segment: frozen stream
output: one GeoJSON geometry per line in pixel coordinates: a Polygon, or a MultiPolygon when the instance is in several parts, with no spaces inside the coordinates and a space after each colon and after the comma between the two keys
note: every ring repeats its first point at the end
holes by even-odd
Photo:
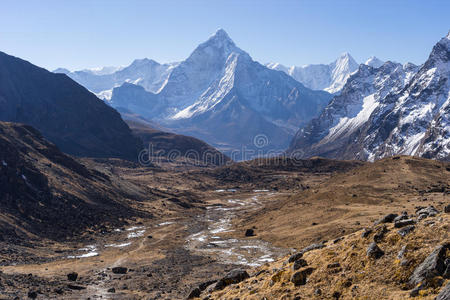
{"type": "Polygon", "coordinates": [[[241,238],[230,238],[222,237],[221,234],[233,231],[232,226],[232,219],[238,217],[238,214],[254,211],[260,209],[263,205],[260,199],[270,194],[257,190],[254,195],[243,199],[230,198],[225,205],[212,206],[208,206],[206,213],[197,217],[200,222],[205,223],[208,228],[188,236],[187,241],[187,247],[190,251],[217,255],[221,261],[226,264],[236,264],[254,267],[262,265],[288,253],[288,249],[277,248],[268,243],[253,237],[244,237],[244,229],[236,235],[241,238]]]}

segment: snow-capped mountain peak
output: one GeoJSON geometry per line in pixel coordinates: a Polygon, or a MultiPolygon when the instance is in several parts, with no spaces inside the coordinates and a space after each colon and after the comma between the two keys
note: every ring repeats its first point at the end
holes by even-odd
{"type": "Polygon", "coordinates": [[[331,82],[330,86],[324,89],[325,90],[331,93],[337,93],[342,89],[350,75],[358,69],[358,64],[349,53],[346,52],[341,54],[341,55],[334,63],[330,64],[331,72],[331,82]]]}
{"type": "Polygon", "coordinates": [[[336,93],[340,91],[350,75],[358,69],[358,64],[348,52],[344,52],[333,62],[329,64],[312,64],[301,66],[295,66],[287,67],[278,63],[270,63],[266,64],[266,67],[276,70],[285,72],[296,80],[300,82],[307,87],[314,90],[324,90],[331,93],[336,93]]]}
{"type": "Polygon", "coordinates": [[[384,63],[383,61],[374,56],[371,56],[369,59],[368,58],[364,64],[370,66],[374,68],[378,68],[382,66],[384,63]]]}

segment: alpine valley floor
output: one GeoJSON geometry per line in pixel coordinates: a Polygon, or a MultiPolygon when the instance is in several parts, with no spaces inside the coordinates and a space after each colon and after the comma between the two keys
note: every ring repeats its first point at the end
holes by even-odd
{"type": "MultiPolygon", "coordinates": [[[[146,168],[120,160],[75,159],[88,170],[95,170],[98,178],[109,178],[115,190],[109,191],[111,197],[134,194],[121,204],[127,207],[126,214],[121,215],[118,222],[105,222],[104,217],[99,220],[101,226],[90,226],[64,239],[30,234],[26,242],[20,241],[23,235],[0,242],[0,299],[185,299],[189,296],[207,299],[407,299],[415,286],[408,285],[413,272],[437,246],[449,244],[449,211],[450,164],[426,159],[401,156],[368,163],[353,161],[340,161],[317,158],[299,161],[270,159],[236,163],[216,168],[185,166],[179,164],[155,166],[146,168]],[[401,216],[404,211],[408,214],[399,221],[409,220],[409,231],[401,235],[391,219],[373,223],[392,212],[401,216]],[[375,241],[385,254],[375,259],[365,253],[371,241],[375,241]],[[287,257],[312,244],[317,245],[302,252],[303,257],[287,262],[287,257]],[[417,217],[418,208],[433,206],[437,213],[429,209],[426,217],[417,217]],[[303,279],[292,276],[301,270],[303,279]],[[398,254],[404,248],[401,258],[398,254]]],[[[448,274],[441,272],[420,288],[416,295],[432,300],[448,283],[448,274]]],[[[18,230],[22,227],[20,220],[1,216],[18,230]]],[[[442,259],[447,267],[450,250],[446,247],[442,259]]]]}

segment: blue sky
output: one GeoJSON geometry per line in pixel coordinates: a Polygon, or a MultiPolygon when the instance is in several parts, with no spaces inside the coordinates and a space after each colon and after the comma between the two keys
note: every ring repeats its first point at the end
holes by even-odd
{"type": "Polygon", "coordinates": [[[163,62],[184,60],[198,44],[205,40],[219,28],[225,29],[238,46],[248,52],[254,59],[263,63],[275,61],[286,65],[331,62],[341,53],[347,51],[360,63],[368,57],[374,55],[384,60],[409,61],[419,64],[426,59],[432,47],[441,37],[445,36],[450,28],[450,0],[392,0],[380,1],[370,0],[312,1],[266,0],[198,0],[194,1],[180,0],[149,1],[139,0],[114,1],[86,0],[69,1],[53,0],[0,0],[0,50],[28,60],[37,65],[51,69],[58,67],[73,69],[111,65],[128,65],[133,59],[147,57],[163,62]]]}

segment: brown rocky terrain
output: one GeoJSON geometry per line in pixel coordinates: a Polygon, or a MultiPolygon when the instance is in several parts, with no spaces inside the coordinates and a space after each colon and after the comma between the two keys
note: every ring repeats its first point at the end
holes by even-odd
{"type": "MultiPolygon", "coordinates": [[[[4,241],[0,242],[0,295],[6,299],[159,299],[184,299],[191,293],[214,299],[272,299],[301,297],[305,299],[350,298],[372,299],[376,293],[383,299],[401,299],[408,297],[415,285],[410,282],[411,274],[438,245],[444,245],[448,239],[448,216],[443,212],[448,203],[450,165],[444,162],[401,156],[372,163],[321,159],[293,160],[277,158],[230,164],[216,168],[182,164],[175,162],[144,167],[132,162],[116,159],[79,159],[64,154],[29,126],[2,123],[0,129],[1,230],[4,241]],[[396,228],[391,221],[374,225],[375,221],[391,213],[401,215],[404,210],[415,223],[396,228]],[[288,253],[296,253],[313,243],[318,249],[304,252],[293,270],[294,262],[286,263],[288,253]],[[375,260],[367,256],[368,246],[375,240],[384,254],[375,260]],[[439,213],[429,212],[425,219],[416,208],[433,206],[439,213]],[[296,272],[303,272],[294,276],[300,283],[306,277],[306,284],[296,286],[291,280],[296,272]],[[405,245],[404,258],[395,258],[405,245]],[[361,237],[364,228],[369,228],[373,231],[361,237]],[[228,277],[223,276],[236,268],[246,270],[232,272],[228,277]],[[216,285],[224,289],[212,291],[216,285]],[[403,237],[398,230],[406,230],[403,237]]],[[[442,273],[442,280],[434,278],[417,291],[418,295],[432,299],[446,283],[442,273]]]]}

